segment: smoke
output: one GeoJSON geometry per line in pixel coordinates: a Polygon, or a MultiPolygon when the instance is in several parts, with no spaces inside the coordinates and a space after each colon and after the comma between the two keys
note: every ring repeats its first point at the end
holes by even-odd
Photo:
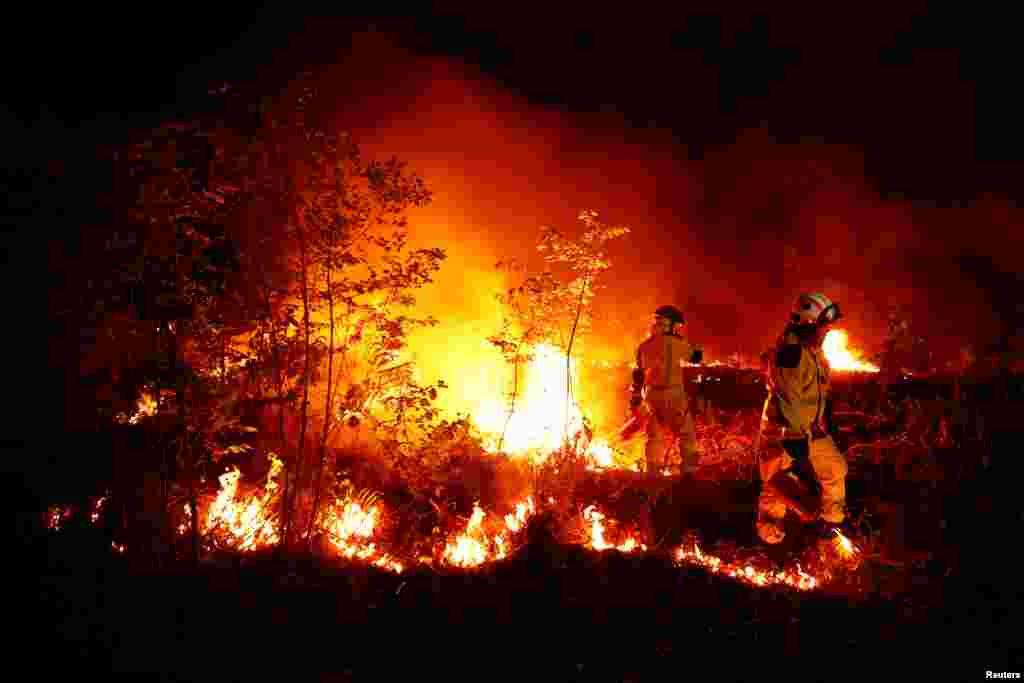
{"type": "MultiPolygon", "coordinates": [[[[803,290],[823,291],[841,304],[853,346],[876,351],[884,338],[887,312],[899,308],[911,317],[918,333],[933,338],[937,350],[952,355],[965,341],[983,346],[994,337],[1011,335],[1016,302],[1008,293],[992,298],[991,283],[1017,283],[1019,248],[1012,236],[1023,221],[1021,210],[996,198],[958,210],[942,210],[880,195],[865,172],[865,159],[858,148],[820,143],[782,144],[764,129],[742,130],[732,144],[705,148],[702,160],[693,160],[668,130],[630,128],[618,114],[569,112],[531,102],[458,60],[416,56],[391,35],[373,33],[357,36],[348,51],[318,76],[333,125],[352,131],[367,156],[401,158],[425,178],[435,197],[431,207],[411,214],[414,240],[422,246],[442,246],[449,254],[435,285],[421,292],[420,307],[441,319],[441,327],[423,334],[417,351],[424,374],[440,374],[453,357],[463,366],[498,355],[483,339],[496,330],[501,316],[493,297],[510,284],[492,268],[497,259],[515,257],[540,266],[533,244],[542,224],[577,231],[576,216],[584,207],[597,210],[603,220],[633,229],[608,254],[614,265],[597,302],[598,325],[587,351],[604,360],[629,361],[655,307],[671,302],[688,313],[690,338],[704,345],[707,357],[721,359],[736,351],[752,358],[776,339],[796,295],[803,290]],[[965,262],[977,272],[962,272],[965,262]]],[[[498,377],[461,377],[459,382],[500,383],[498,377]]]]}

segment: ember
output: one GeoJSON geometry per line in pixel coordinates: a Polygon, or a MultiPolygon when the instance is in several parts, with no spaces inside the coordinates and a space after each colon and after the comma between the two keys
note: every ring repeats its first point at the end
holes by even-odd
{"type": "Polygon", "coordinates": [[[820,587],[818,579],[803,571],[798,563],[793,570],[775,572],[759,569],[748,563],[723,561],[721,558],[703,553],[698,544],[694,543],[692,550],[682,547],[677,550],[675,557],[678,562],[692,564],[708,568],[712,573],[724,575],[754,586],[762,587],[783,585],[805,591],[820,587]]]}

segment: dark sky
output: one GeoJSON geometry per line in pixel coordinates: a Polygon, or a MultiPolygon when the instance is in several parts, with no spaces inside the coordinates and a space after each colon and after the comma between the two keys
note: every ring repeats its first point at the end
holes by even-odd
{"type": "MultiPolygon", "coordinates": [[[[617,15],[586,12],[565,16],[506,5],[494,16],[425,15],[401,18],[303,18],[262,11],[224,16],[180,8],[173,16],[131,19],[121,15],[66,17],[60,25],[32,24],[33,49],[12,55],[22,65],[6,116],[22,126],[9,155],[27,165],[45,158],[74,163],[75,154],[169,116],[188,116],[207,102],[207,88],[222,81],[271,94],[301,69],[321,70],[341,91],[339,109],[363,126],[391,130],[464,116],[470,102],[500,102],[485,117],[510,155],[520,142],[521,121],[553,121],[559,132],[533,154],[563,186],[591,184],[593,193],[567,196],[566,203],[604,197],[639,225],[630,252],[619,256],[631,288],[626,299],[646,305],[672,298],[693,313],[695,334],[706,336],[724,353],[747,325],[760,330],[738,346],[753,352],[771,338],[797,284],[830,288],[855,312],[850,328],[876,344],[887,304],[897,301],[912,307],[926,334],[981,343],[1014,336],[1021,320],[1018,230],[1024,166],[1024,118],[1014,90],[1019,65],[1009,17],[960,12],[942,16],[918,3],[894,3],[883,13],[819,7],[764,17],[661,14],[619,6],[617,15]],[[417,92],[431,103],[419,121],[399,116],[417,92]],[[366,50],[366,31],[386,33],[387,51],[366,50]],[[793,190],[808,176],[818,185],[814,193],[793,190]],[[436,59],[450,65],[437,77],[436,59]]],[[[439,153],[394,136],[400,155],[431,168],[439,153]]],[[[444,163],[470,185],[484,161],[449,148],[462,164],[444,163]]],[[[628,317],[642,314],[623,302],[614,315],[628,317]]],[[[481,208],[467,224],[494,219],[481,208]]],[[[522,221],[550,217],[543,206],[522,221]]]]}
{"type": "Polygon", "coordinates": [[[731,143],[737,130],[764,125],[780,139],[817,140],[863,147],[869,172],[884,188],[927,200],[970,199],[981,191],[1020,191],[1013,177],[1024,155],[1024,134],[1018,125],[1022,112],[1012,89],[1019,63],[1007,17],[960,12],[941,15],[916,3],[895,3],[885,12],[796,11],[764,17],[745,15],[723,17],[637,12],[631,17],[588,12],[571,16],[518,11],[492,17],[429,15],[401,18],[303,18],[263,11],[223,16],[188,9],[167,18],[130,20],[96,12],[52,26],[40,24],[36,55],[21,53],[26,94],[11,101],[18,117],[37,125],[62,121],[74,128],[97,117],[111,125],[181,108],[204,92],[209,78],[247,79],[256,74],[285,75],[300,66],[333,61],[343,50],[351,32],[371,26],[401,32],[406,45],[420,52],[461,57],[531,101],[573,111],[616,111],[635,127],[668,126],[699,158],[705,145],[731,143]]]}

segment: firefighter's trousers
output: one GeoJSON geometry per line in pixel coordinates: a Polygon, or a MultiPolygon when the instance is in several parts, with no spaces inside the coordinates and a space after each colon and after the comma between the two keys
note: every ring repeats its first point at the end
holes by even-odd
{"type": "MultiPolygon", "coordinates": [[[[784,523],[787,507],[770,482],[777,477],[798,478],[794,471],[794,459],[789,452],[799,452],[800,448],[792,447],[802,445],[792,441],[788,444],[769,430],[762,429],[759,457],[759,470],[762,486],[758,504],[757,533],[764,542],[771,544],[780,543],[785,537],[784,523]]],[[[831,523],[844,522],[846,498],[845,482],[848,468],[845,458],[837,448],[832,438],[828,435],[805,442],[811,471],[820,489],[820,518],[831,523]]]]}
{"type": "Polygon", "coordinates": [[[667,465],[668,455],[672,446],[678,442],[683,473],[694,473],[697,468],[697,446],[693,416],[684,387],[680,384],[665,388],[645,387],[644,400],[650,414],[647,425],[645,452],[646,467],[649,474],[654,475],[659,474],[667,465]]]}

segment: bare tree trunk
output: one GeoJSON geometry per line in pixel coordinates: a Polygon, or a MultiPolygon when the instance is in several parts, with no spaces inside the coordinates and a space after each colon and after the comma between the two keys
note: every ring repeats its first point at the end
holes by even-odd
{"type": "MultiPolygon", "coordinates": [[[[166,438],[166,434],[161,429],[160,450],[160,501],[162,510],[170,510],[170,476],[171,472],[170,461],[170,444],[166,438]]],[[[155,417],[158,424],[162,424],[160,420],[163,404],[161,400],[162,388],[162,379],[161,372],[156,372],[155,390],[155,417]]],[[[160,338],[166,321],[157,324],[156,334],[154,338],[154,356],[158,357],[160,350],[160,338]]]]}
{"type": "Polygon", "coordinates": [[[319,459],[315,487],[314,498],[307,531],[307,538],[311,540],[314,525],[318,513],[322,491],[323,473],[326,457],[326,445],[331,425],[333,406],[333,364],[335,327],[334,304],[331,277],[332,267],[331,260],[334,251],[333,232],[329,238],[327,258],[325,259],[326,293],[329,315],[328,360],[327,383],[323,426],[319,450],[319,459]]]}
{"type": "Polygon", "coordinates": [[[503,445],[507,430],[514,413],[518,392],[518,376],[521,357],[519,349],[522,343],[522,341],[517,346],[513,366],[513,390],[510,402],[508,415],[503,426],[503,430],[499,439],[497,450],[501,454],[503,445]]]}
{"type": "MultiPolygon", "coordinates": [[[[186,416],[186,379],[183,364],[178,363],[178,335],[181,329],[175,329],[170,335],[170,343],[168,349],[168,358],[171,364],[175,386],[175,399],[177,411],[176,431],[180,440],[178,453],[180,461],[185,464],[185,474],[188,485],[189,504],[191,509],[191,552],[193,564],[198,565],[200,557],[199,530],[197,497],[195,487],[195,469],[192,456],[193,452],[189,439],[186,416]]],[[[165,519],[161,517],[160,524],[161,541],[163,541],[165,519]]],[[[166,507],[162,516],[166,518],[166,507]]],[[[160,544],[161,552],[164,547],[160,544]]]]}
{"type": "Polygon", "coordinates": [[[280,449],[280,456],[285,466],[281,498],[279,551],[287,548],[287,540],[286,533],[288,518],[288,500],[289,480],[287,474],[288,457],[284,426],[284,380],[278,343],[277,324],[273,316],[272,304],[269,287],[265,286],[265,301],[270,321],[271,349],[271,355],[275,373],[274,381],[276,386],[278,421],[278,438],[280,449]]]}
{"type": "Polygon", "coordinates": [[[564,427],[564,440],[568,442],[568,427],[569,415],[572,399],[571,355],[574,341],[578,325],[583,309],[583,300],[588,284],[587,280],[585,277],[581,284],[581,289],[577,305],[577,309],[567,346],[566,354],[567,358],[566,368],[567,386],[567,394],[564,427]]]}
{"type": "Polygon", "coordinates": [[[304,218],[300,213],[298,223],[301,264],[301,293],[303,305],[303,315],[304,343],[303,348],[304,358],[302,403],[300,407],[300,427],[298,451],[296,459],[295,484],[293,491],[293,499],[297,499],[300,489],[302,464],[305,453],[305,440],[307,428],[310,376],[310,304],[308,286],[308,257],[304,218]]]}

